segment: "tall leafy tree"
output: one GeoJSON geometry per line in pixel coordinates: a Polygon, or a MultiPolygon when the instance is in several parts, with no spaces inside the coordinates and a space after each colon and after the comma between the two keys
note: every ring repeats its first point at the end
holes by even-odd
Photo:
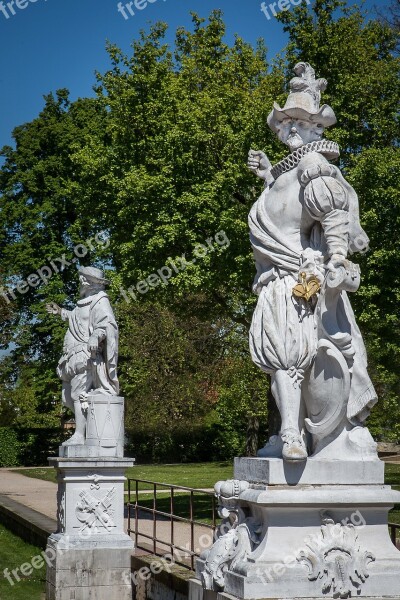
{"type": "MultiPolygon", "coordinates": [[[[110,267],[111,293],[121,324],[121,379],[128,406],[128,423],[138,434],[150,424],[154,430],[168,430],[168,436],[188,425],[211,428],[224,454],[228,437],[237,451],[244,449],[247,421],[250,433],[257,431],[257,419],[266,420],[267,379],[252,366],[247,349],[247,331],[255,301],[251,288],[254,267],[248,239],[247,214],[261,187],[245,167],[249,147],[265,150],[273,163],[285,155],[285,150],[265,124],[274,100],[284,101],[291,68],[299,60],[309,61],[330,84],[326,100],[334,106],[339,124],[327,134],[342,146],[341,167],[360,195],[364,223],[371,236],[371,253],[361,258],[365,282],[354,303],[369,346],[373,379],[381,394],[384,411],[376,411],[373,422],[374,433],[382,436],[399,435],[389,424],[389,415],[398,416],[399,367],[397,253],[398,67],[395,31],[379,19],[366,20],[361,10],[338,0],[316,0],[311,7],[304,4],[280,14],[291,39],[284,60],[269,61],[261,41],[255,49],[238,37],[231,46],[225,42],[225,28],[221,13],[215,10],[206,21],[194,15],[191,30],[178,29],[173,50],[165,44],[166,24],[157,24],[132,43],[132,54],[126,55],[114,45],[109,45],[111,70],[97,75],[96,98],[70,102],[66,89],[48,97],[39,118],[14,130],[16,147],[1,150],[5,161],[0,173],[0,244],[4,284],[12,288],[55,258],[64,256],[70,264],[25,292],[15,294],[11,312],[0,324],[5,347],[10,342],[10,327],[14,344],[11,356],[0,365],[3,380],[7,381],[8,417],[24,424],[49,413],[58,418],[59,383],[54,373],[65,327],[44,313],[44,303],[51,299],[60,303],[75,296],[77,279],[74,247],[106,230],[110,244],[92,245],[78,261],[110,267]],[[184,254],[188,263],[164,282],[136,285],[161,269],[171,269],[184,254]],[[199,257],[196,245],[204,243],[206,251],[199,257]]],[[[250,434],[248,446],[255,446],[250,434]]]]}

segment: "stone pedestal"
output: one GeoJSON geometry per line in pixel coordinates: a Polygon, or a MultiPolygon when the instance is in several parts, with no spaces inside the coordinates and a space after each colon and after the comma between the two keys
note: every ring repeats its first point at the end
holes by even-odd
{"type": "Polygon", "coordinates": [[[49,461],[58,471],[58,532],[50,536],[46,552],[51,562],[51,566],[47,569],[46,600],[131,600],[132,594],[130,574],[130,560],[134,545],[132,539],[124,532],[124,494],[125,470],[134,464],[133,459],[113,458],[54,458],[49,461]]]}
{"type": "Polygon", "coordinates": [[[304,599],[317,600],[329,598],[400,599],[400,553],[391,542],[388,529],[388,513],[395,503],[400,503],[400,493],[383,484],[383,465],[378,459],[339,461],[312,458],[301,464],[286,464],[280,459],[244,459],[235,460],[235,480],[216,484],[224,516],[228,517],[232,528],[227,527],[211,549],[204,554],[197,564],[197,576],[202,582],[206,593],[204,597],[228,595],[245,600],[254,599],[295,600],[304,599]]]}

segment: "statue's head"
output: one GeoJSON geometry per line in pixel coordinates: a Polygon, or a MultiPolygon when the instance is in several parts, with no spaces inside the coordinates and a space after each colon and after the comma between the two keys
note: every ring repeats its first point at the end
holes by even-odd
{"type": "Polygon", "coordinates": [[[298,63],[294,69],[296,77],[291,80],[290,85],[291,91],[284,107],[280,108],[278,104],[274,103],[274,107],[268,118],[268,125],[278,136],[280,140],[288,146],[292,152],[305,144],[322,139],[325,128],[335,124],[336,117],[332,108],[326,104],[320,107],[321,93],[327,86],[327,81],[323,79],[315,80],[315,70],[307,63],[298,63]]]}
{"type": "Polygon", "coordinates": [[[94,267],[80,267],[79,270],[80,292],[80,296],[84,297],[104,290],[106,285],[109,283],[105,278],[102,270],[94,267]]]}

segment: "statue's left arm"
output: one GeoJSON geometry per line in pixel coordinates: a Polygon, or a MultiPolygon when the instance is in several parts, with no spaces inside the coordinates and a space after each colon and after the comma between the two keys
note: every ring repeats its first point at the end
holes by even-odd
{"type": "Polygon", "coordinates": [[[304,157],[299,165],[299,179],[304,191],[304,205],[311,217],[320,222],[323,229],[327,247],[327,253],[330,259],[330,263],[334,267],[344,263],[347,258],[349,247],[349,194],[337,177],[338,171],[336,167],[332,165],[320,154],[313,153],[304,157]]]}

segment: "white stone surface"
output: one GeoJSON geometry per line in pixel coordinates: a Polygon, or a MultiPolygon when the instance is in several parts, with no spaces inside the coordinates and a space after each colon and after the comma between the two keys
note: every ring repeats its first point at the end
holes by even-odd
{"type": "Polygon", "coordinates": [[[132,459],[106,458],[101,459],[89,458],[56,458],[49,461],[58,470],[58,532],[49,537],[46,553],[53,559],[47,570],[47,600],[82,599],[131,600],[132,594],[130,575],[130,562],[134,544],[132,540],[124,531],[124,495],[125,471],[135,463],[132,459]]]}
{"type": "MultiPolygon", "coordinates": [[[[121,422],[121,412],[120,401],[108,402],[106,411],[102,411],[103,404],[107,404],[104,396],[118,397],[119,385],[117,374],[118,350],[118,327],[105,288],[107,282],[102,271],[94,267],[82,267],[78,270],[80,274],[80,300],[72,311],[65,310],[53,303],[47,304],[47,309],[50,314],[58,315],[69,324],[64,340],[63,354],[57,368],[57,372],[63,383],[62,397],[63,403],[75,413],[76,429],[74,435],[64,445],[85,446],[85,436],[88,417],[92,442],[95,431],[101,440],[99,447],[110,448],[109,432],[106,428],[109,421],[118,428],[121,422]]],[[[114,443],[109,451],[110,455],[121,455],[115,449],[119,443],[114,443]]],[[[119,427],[117,435],[124,437],[119,427]]]]}
{"type": "Polygon", "coordinates": [[[217,592],[223,592],[245,600],[255,599],[342,598],[358,597],[363,599],[373,597],[400,598],[400,553],[391,542],[388,529],[388,512],[395,503],[400,503],[400,494],[383,485],[302,485],[292,486],[276,485],[265,488],[249,487],[235,497],[220,498],[223,514],[237,515],[233,528],[219,538],[210,551],[205,553],[197,565],[197,575],[207,589],[217,592]]]}
{"type": "Polygon", "coordinates": [[[279,485],[327,485],[384,484],[384,463],[378,459],[350,460],[321,459],[317,455],[299,463],[289,462],[274,458],[265,459],[261,458],[235,458],[234,467],[234,478],[240,480],[246,480],[251,483],[258,483],[270,486],[279,485]]]}

